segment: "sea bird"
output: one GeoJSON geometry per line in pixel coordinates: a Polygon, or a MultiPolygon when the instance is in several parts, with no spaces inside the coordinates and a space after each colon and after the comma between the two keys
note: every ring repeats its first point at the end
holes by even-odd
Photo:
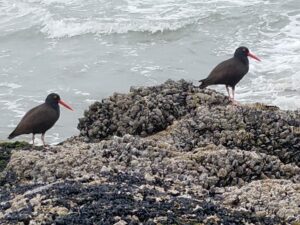
{"type": "Polygon", "coordinates": [[[210,73],[207,78],[200,80],[201,83],[199,87],[202,89],[208,86],[212,85],[225,84],[226,88],[229,98],[233,103],[237,103],[234,99],[235,91],[235,87],[238,82],[246,75],[249,70],[249,63],[248,56],[258,61],[262,61],[258,57],[251,53],[247,47],[241,46],[235,50],[234,56],[231,58],[222,62],[215,67],[210,73]],[[229,87],[233,88],[232,89],[232,98],[229,91],[229,87]]]}
{"type": "Polygon", "coordinates": [[[46,146],[45,143],[44,138],[46,131],[50,129],[56,122],[59,118],[60,114],[60,110],[59,103],[70,110],[73,110],[68,104],[61,100],[59,95],[55,93],[50,93],[47,97],[44,103],[35,107],[28,111],[25,115],[21,120],[15,129],[8,137],[9,140],[17,136],[24,134],[28,134],[32,133],[32,137],[33,145],[34,147],[34,142],[35,134],[41,134],[41,138],[44,146],[46,146]]]}

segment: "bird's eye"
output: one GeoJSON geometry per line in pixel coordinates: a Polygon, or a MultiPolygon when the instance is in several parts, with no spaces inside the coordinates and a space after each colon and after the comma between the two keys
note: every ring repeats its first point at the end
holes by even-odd
{"type": "Polygon", "coordinates": [[[247,49],[243,49],[244,53],[246,50],[247,49]]]}

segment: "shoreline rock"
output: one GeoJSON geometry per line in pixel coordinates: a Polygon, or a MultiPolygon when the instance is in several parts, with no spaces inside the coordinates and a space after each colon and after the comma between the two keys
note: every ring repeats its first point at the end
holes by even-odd
{"type": "Polygon", "coordinates": [[[207,89],[200,89],[194,86],[190,83],[183,80],[176,82],[168,79],[164,84],[156,86],[150,87],[131,88],[129,94],[122,94],[114,93],[111,97],[104,99],[100,102],[93,103],[84,113],[84,117],[79,120],[78,128],[81,136],[84,136],[87,141],[99,141],[110,137],[114,135],[118,136],[122,136],[126,134],[138,135],[144,137],[156,133],[165,129],[175,121],[193,110],[198,106],[202,104],[221,105],[225,105],[229,103],[228,98],[218,92],[207,89]]]}
{"type": "Polygon", "coordinates": [[[295,224],[300,222],[300,142],[299,125],[300,113],[296,111],[283,111],[275,107],[258,104],[235,106],[229,105],[228,97],[208,89],[202,90],[185,81],[169,81],[156,87],[134,88],[127,94],[115,94],[109,98],[91,105],[79,122],[80,136],[71,138],[59,145],[43,149],[12,149],[9,163],[1,174],[2,184],[0,188],[0,224],[295,224]]]}

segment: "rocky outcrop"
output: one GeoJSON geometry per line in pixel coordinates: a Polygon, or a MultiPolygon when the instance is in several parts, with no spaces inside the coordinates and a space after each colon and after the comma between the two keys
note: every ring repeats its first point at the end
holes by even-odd
{"type": "Polygon", "coordinates": [[[93,104],[79,123],[80,136],[71,138],[60,145],[47,148],[13,150],[9,163],[1,174],[2,184],[0,198],[0,224],[170,224],[297,224],[300,220],[300,170],[299,166],[300,150],[299,124],[300,112],[281,111],[277,108],[260,104],[236,106],[231,105],[225,96],[209,89],[201,90],[186,81],[168,81],[160,86],[134,89],[128,94],[116,94],[109,98],[93,104]]]}
{"type": "Polygon", "coordinates": [[[90,141],[101,140],[114,135],[121,136],[128,134],[144,136],[150,135],[165,129],[175,120],[180,118],[193,110],[198,106],[202,104],[209,105],[225,105],[229,103],[228,99],[219,93],[209,90],[201,90],[195,87],[190,83],[184,81],[176,82],[170,80],[162,85],[150,87],[131,88],[129,94],[116,94],[100,102],[96,102],[90,106],[89,110],[84,112],[84,117],[79,120],[78,128],[82,136],[84,136],[86,141],[90,141]]]}

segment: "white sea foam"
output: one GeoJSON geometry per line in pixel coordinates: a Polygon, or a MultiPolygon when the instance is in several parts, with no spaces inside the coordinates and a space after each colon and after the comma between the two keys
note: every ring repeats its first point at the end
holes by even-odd
{"type": "Polygon", "coordinates": [[[5,82],[1,82],[0,84],[0,88],[3,87],[7,88],[16,89],[22,87],[21,85],[15,83],[5,82]]]}
{"type": "Polygon", "coordinates": [[[289,22],[279,31],[271,36],[267,39],[264,39],[259,47],[258,51],[265,56],[265,60],[261,64],[253,66],[253,73],[259,74],[258,78],[252,80],[252,86],[256,89],[264,92],[268,96],[272,96],[266,101],[268,102],[279,105],[283,108],[288,109],[295,109],[300,108],[299,93],[300,95],[300,54],[299,56],[300,48],[300,14],[293,16],[287,16],[289,22]]]}
{"type": "Polygon", "coordinates": [[[56,20],[49,16],[45,21],[41,30],[44,33],[51,38],[55,38],[70,37],[87,34],[122,34],[130,32],[148,32],[153,33],[167,31],[174,31],[196,22],[198,19],[188,19],[184,21],[165,21],[155,20],[151,21],[137,20],[133,21],[125,19],[103,20],[95,21],[77,22],[66,20],[56,20]]]}
{"type": "Polygon", "coordinates": [[[90,93],[81,91],[77,89],[73,89],[73,90],[76,95],[89,96],[90,96],[90,93]]]}
{"type": "MultiPolygon", "coordinates": [[[[216,40],[220,40],[218,47],[215,51],[217,55],[226,55],[230,56],[239,45],[244,45],[250,48],[254,53],[260,57],[262,61],[258,62],[250,58],[250,70],[247,76],[248,82],[241,82],[237,87],[237,99],[246,102],[262,101],[269,104],[276,104],[285,109],[296,109],[300,108],[300,103],[299,99],[300,93],[300,63],[300,28],[300,10],[294,8],[282,10],[282,8],[272,7],[274,2],[267,1],[263,3],[268,8],[268,12],[265,11],[263,6],[259,5],[253,7],[252,12],[246,19],[252,22],[246,27],[244,23],[248,21],[232,21],[236,30],[232,30],[226,35],[211,31],[210,35],[214,36],[216,40]]],[[[296,1],[291,0],[286,2],[292,5],[296,1]]]]}
{"type": "Polygon", "coordinates": [[[85,99],[85,103],[86,102],[89,104],[91,104],[97,101],[98,101],[100,100],[92,99],[85,99]]]}
{"type": "Polygon", "coordinates": [[[7,100],[0,100],[0,102],[2,106],[5,110],[8,110],[12,112],[15,116],[15,117],[19,118],[23,116],[25,113],[25,111],[21,109],[22,107],[21,103],[23,99],[21,98],[11,101],[7,100]]]}
{"type": "Polygon", "coordinates": [[[154,2],[150,1],[141,2],[128,0],[126,4],[119,6],[109,5],[105,8],[107,4],[103,0],[104,10],[100,2],[95,1],[90,4],[85,4],[81,1],[63,1],[55,0],[33,1],[24,2],[14,1],[13,2],[6,0],[2,9],[3,14],[6,14],[7,20],[0,23],[0,29],[10,31],[10,27],[4,27],[15,22],[14,27],[17,24],[24,25],[24,19],[28,19],[24,29],[31,25],[32,27],[37,26],[41,27],[40,31],[45,34],[50,38],[57,38],[70,37],[87,34],[121,34],[131,32],[148,32],[153,33],[167,31],[173,31],[197,22],[201,18],[207,16],[202,8],[203,6],[197,3],[192,3],[173,1],[154,2]],[[59,6],[63,8],[63,12],[52,9],[59,6]],[[87,7],[98,7],[99,11],[95,13],[93,8],[87,7]],[[18,21],[17,18],[22,18],[22,21],[18,21]]]}

